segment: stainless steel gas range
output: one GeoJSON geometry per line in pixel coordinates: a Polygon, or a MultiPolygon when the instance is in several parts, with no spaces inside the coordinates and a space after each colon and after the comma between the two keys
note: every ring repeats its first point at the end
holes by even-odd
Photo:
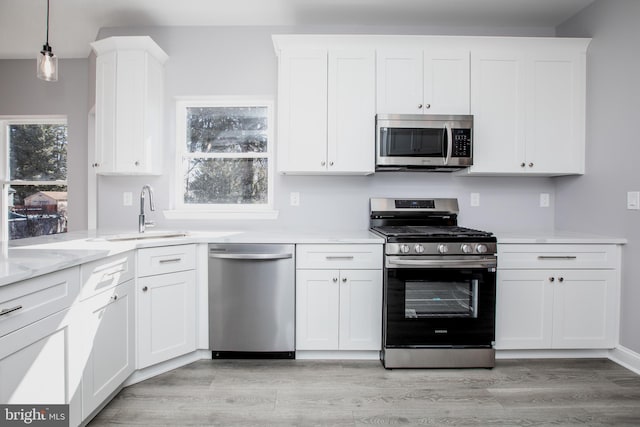
{"type": "Polygon", "coordinates": [[[458,204],[456,199],[393,199],[371,198],[370,203],[370,229],[385,238],[384,275],[383,348],[381,360],[386,368],[494,367],[495,310],[497,250],[496,239],[492,233],[457,226],[458,204]]]}

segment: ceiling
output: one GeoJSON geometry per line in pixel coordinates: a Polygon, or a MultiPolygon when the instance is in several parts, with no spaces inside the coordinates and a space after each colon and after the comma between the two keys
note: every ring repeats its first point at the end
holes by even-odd
{"type": "MultiPolygon", "coordinates": [[[[590,4],[595,0],[178,0],[50,0],[50,29],[49,42],[57,56],[64,58],[86,58],[90,50],[88,44],[95,39],[99,29],[103,27],[163,26],[272,25],[279,26],[314,25],[436,26],[555,27],[590,4]]],[[[0,0],[0,59],[15,58],[34,58],[44,43],[46,34],[46,0],[0,0]]]]}

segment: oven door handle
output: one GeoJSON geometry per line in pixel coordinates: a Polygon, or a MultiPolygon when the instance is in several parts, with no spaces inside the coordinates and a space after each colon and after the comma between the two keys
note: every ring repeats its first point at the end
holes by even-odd
{"type": "Polygon", "coordinates": [[[399,259],[399,257],[386,257],[386,267],[391,268],[395,267],[404,268],[416,267],[431,268],[445,267],[449,268],[458,266],[468,268],[487,268],[491,269],[497,267],[497,261],[494,259],[440,259],[436,260],[416,259],[399,259]]]}

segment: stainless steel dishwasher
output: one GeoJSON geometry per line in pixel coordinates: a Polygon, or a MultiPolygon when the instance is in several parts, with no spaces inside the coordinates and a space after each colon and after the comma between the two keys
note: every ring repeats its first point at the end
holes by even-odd
{"type": "Polygon", "coordinates": [[[213,358],[295,358],[295,255],[294,245],[269,244],[209,244],[208,276],[209,294],[209,330],[210,346],[213,358]]]}

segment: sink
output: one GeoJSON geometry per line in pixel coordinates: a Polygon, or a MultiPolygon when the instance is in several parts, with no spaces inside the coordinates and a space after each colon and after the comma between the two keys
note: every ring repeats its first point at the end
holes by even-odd
{"type": "Polygon", "coordinates": [[[137,240],[160,239],[183,237],[188,236],[188,232],[182,231],[148,231],[143,233],[129,233],[113,235],[104,237],[104,240],[111,241],[126,241],[137,240]]]}

